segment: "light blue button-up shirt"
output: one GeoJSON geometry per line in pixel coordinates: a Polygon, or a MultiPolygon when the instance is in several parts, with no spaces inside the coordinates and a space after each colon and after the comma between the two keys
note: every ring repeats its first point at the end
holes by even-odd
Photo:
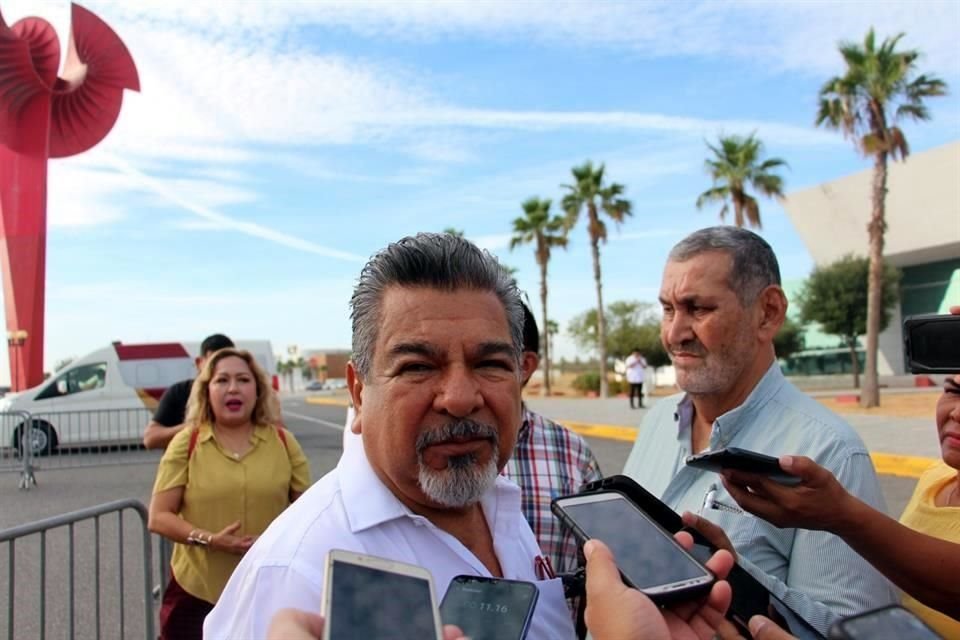
{"type": "MultiPolygon", "coordinates": [[[[641,430],[623,471],[678,512],[693,511],[722,527],[739,553],[738,563],[823,634],[837,618],[898,601],[895,590],[883,576],[839,538],[827,532],[785,528],[781,529],[740,509],[721,483],[718,474],[685,466],[685,458],[690,455],[694,409],[691,397],[680,394],[658,401],[643,420],[641,430]]],[[[873,464],[860,437],[847,423],[789,383],[774,362],[743,404],[717,418],[711,428],[709,450],[733,446],[773,456],[789,454],[807,456],[833,473],[848,492],[880,511],[887,512],[873,464]]]]}

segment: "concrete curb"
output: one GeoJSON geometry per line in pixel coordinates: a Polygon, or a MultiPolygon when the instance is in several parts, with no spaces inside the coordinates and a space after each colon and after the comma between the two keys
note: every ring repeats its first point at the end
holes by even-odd
{"type": "MultiPolygon", "coordinates": [[[[919,478],[922,473],[938,462],[935,458],[884,453],[880,452],[872,452],[870,454],[878,474],[914,479],[919,478]]],[[[624,442],[634,442],[637,434],[637,428],[619,425],[586,423],[560,419],[557,421],[581,436],[600,438],[624,442]]],[[[338,406],[349,407],[349,399],[334,397],[307,397],[303,400],[309,404],[338,406]]]]}

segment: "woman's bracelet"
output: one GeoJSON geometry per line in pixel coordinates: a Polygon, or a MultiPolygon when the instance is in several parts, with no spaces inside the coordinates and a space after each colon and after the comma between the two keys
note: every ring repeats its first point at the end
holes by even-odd
{"type": "Polygon", "coordinates": [[[186,542],[191,545],[208,546],[212,540],[213,534],[209,533],[203,534],[205,533],[197,529],[192,529],[187,537],[186,542]]]}

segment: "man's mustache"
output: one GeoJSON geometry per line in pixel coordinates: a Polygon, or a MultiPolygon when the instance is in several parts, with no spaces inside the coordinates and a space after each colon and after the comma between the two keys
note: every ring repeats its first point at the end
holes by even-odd
{"type": "Polygon", "coordinates": [[[457,439],[486,439],[491,440],[495,448],[499,443],[499,435],[497,429],[491,425],[470,419],[459,419],[447,423],[438,428],[422,431],[419,435],[415,444],[417,453],[421,454],[427,447],[457,439]]]}
{"type": "Polygon", "coordinates": [[[668,352],[672,355],[678,352],[686,353],[698,356],[706,356],[706,350],[699,340],[691,340],[685,341],[675,346],[672,345],[668,346],[668,352]]]}

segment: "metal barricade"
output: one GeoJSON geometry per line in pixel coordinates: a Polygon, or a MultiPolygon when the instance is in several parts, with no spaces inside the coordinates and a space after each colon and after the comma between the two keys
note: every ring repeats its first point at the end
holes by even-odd
{"type": "Polygon", "coordinates": [[[28,489],[35,485],[31,453],[33,449],[28,442],[31,431],[26,427],[32,423],[30,414],[24,411],[0,412],[0,472],[9,471],[19,472],[19,480],[18,485],[20,489],[28,489]]]}
{"type": "Polygon", "coordinates": [[[19,456],[23,473],[21,483],[25,489],[35,483],[34,475],[37,471],[122,464],[158,463],[162,452],[145,450],[142,445],[143,430],[153,415],[148,409],[140,407],[127,409],[105,409],[82,411],[49,411],[18,414],[19,420],[12,418],[10,434],[2,433],[12,455],[19,456]],[[18,437],[24,441],[21,447],[12,444],[18,437]]]}
{"type": "Polygon", "coordinates": [[[60,637],[77,638],[115,638],[140,637],[138,622],[129,623],[129,615],[139,611],[142,616],[142,638],[155,639],[155,618],[154,601],[151,596],[152,574],[152,541],[147,526],[147,510],[139,501],[128,499],[108,503],[0,531],[0,571],[0,575],[6,574],[6,598],[6,621],[0,625],[6,632],[5,639],[60,637]],[[139,533],[142,558],[139,563],[137,553],[126,552],[124,510],[133,510],[139,518],[139,533]],[[129,603],[127,574],[135,581],[142,581],[142,594],[139,603],[129,603]],[[77,540],[91,540],[93,556],[77,554],[77,540]],[[117,572],[116,583],[101,580],[101,569],[112,570],[117,572]],[[116,557],[101,554],[101,543],[111,543],[116,549],[116,557]],[[66,540],[60,540],[49,531],[67,527],[66,540]],[[84,527],[85,521],[92,521],[92,528],[84,527]],[[116,527],[109,525],[114,514],[116,527]],[[8,546],[5,554],[1,548],[4,544],[8,546]]]}

